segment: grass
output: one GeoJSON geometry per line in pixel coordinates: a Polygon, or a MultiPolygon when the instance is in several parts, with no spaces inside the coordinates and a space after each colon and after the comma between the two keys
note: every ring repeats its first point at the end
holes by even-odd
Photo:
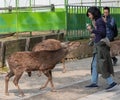
{"type": "Polygon", "coordinates": [[[5,65],[4,67],[0,67],[0,74],[3,74],[8,72],[8,69],[5,65]]]}

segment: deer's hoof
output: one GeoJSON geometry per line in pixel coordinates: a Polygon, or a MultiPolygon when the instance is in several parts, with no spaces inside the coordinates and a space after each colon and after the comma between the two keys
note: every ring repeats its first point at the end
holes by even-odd
{"type": "Polygon", "coordinates": [[[52,89],[51,92],[57,92],[57,90],[56,89],[52,89]]]}
{"type": "Polygon", "coordinates": [[[41,86],[40,89],[41,90],[45,88],[44,86],[41,86]]]}
{"type": "Polygon", "coordinates": [[[66,69],[65,69],[61,72],[66,73],[66,69]]]}
{"type": "Polygon", "coordinates": [[[6,96],[9,96],[9,93],[5,93],[6,96]]]}
{"type": "Polygon", "coordinates": [[[25,96],[24,93],[20,93],[19,96],[24,97],[25,96]]]}
{"type": "Polygon", "coordinates": [[[25,96],[24,93],[20,96],[24,97],[25,96]]]}

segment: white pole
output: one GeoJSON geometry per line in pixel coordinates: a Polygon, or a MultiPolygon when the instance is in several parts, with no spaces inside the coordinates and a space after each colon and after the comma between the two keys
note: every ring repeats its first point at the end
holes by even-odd
{"type": "MultiPolygon", "coordinates": [[[[4,0],[4,6],[6,9],[6,0],[4,0]]],[[[5,11],[6,13],[6,10],[5,11]]]]}
{"type": "Polygon", "coordinates": [[[49,5],[51,5],[51,0],[49,0],[49,5]]]}
{"type": "Polygon", "coordinates": [[[82,0],[81,1],[81,7],[83,2],[82,1],[82,0]]]}

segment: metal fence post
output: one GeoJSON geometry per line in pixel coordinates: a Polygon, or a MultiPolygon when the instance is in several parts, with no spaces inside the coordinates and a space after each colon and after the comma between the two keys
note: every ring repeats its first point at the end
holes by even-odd
{"type": "Polygon", "coordinates": [[[5,51],[6,51],[5,47],[5,43],[3,42],[1,42],[1,67],[4,67],[5,63],[5,51]]]}
{"type": "Polygon", "coordinates": [[[67,20],[68,14],[68,0],[65,0],[65,4],[64,2],[65,6],[65,27],[66,31],[65,40],[68,41],[68,18],[67,20]]]}

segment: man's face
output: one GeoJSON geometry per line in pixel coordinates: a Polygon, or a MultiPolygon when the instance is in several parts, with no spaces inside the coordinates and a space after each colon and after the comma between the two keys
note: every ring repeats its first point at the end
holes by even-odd
{"type": "Polygon", "coordinates": [[[108,10],[104,10],[104,16],[108,17],[107,16],[109,15],[109,11],[108,10]]]}

